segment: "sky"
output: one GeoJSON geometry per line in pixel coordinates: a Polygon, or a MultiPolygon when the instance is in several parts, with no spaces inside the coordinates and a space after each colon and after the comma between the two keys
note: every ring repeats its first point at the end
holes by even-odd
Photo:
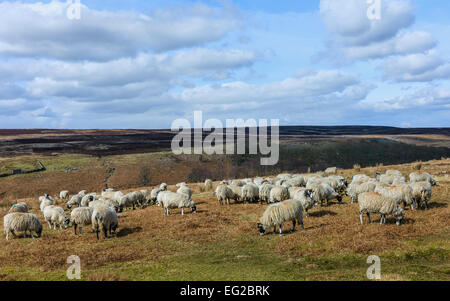
{"type": "Polygon", "coordinates": [[[28,1],[0,2],[0,128],[148,129],[169,128],[176,119],[185,118],[193,122],[194,111],[202,111],[204,119],[248,119],[279,119],[280,125],[378,125],[404,127],[450,127],[450,0],[371,0],[315,0],[293,1],[245,0],[210,0],[206,1],[156,0],[81,0],[79,19],[73,4],[63,1],[28,1]]]}

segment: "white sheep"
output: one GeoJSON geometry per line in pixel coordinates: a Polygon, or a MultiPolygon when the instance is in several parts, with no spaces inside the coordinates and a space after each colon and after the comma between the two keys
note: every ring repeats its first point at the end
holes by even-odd
{"type": "Polygon", "coordinates": [[[325,183],[321,183],[319,184],[310,185],[312,186],[308,187],[307,185],[307,189],[313,189],[314,191],[314,196],[315,200],[319,202],[320,201],[321,206],[323,206],[323,202],[326,201],[328,206],[330,200],[336,199],[340,203],[342,203],[342,198],[329,184],[325,183]]]}
{"type": "Polygon", "coordinates": [[[418,182],[427,181],[433,186],[437,185],[436,184],[436,182],[434,179],[429,173],[425,172],[421,173],[417,172],[414,172],[409,175],[410,183],[418,182]]]}
{"type": "Polygon", "coordinates": [[[346,195],[351,197],[351,203],[358,200],[358,196],[362,193],[367,192],[374,192],[376,188],[376,184],[373,182],[352,182],[347,188],[345,193],[346,195]]]}
{"type": "Polygon", "coordinates": [[[252,183],[247,183],[242,187],[242,191],[241,198],[243,202],[257,202],[259,198],[259,187],[252,183]]]}
{"type": "Polygon", "coordinates": [[[166,183],[162,183],[160,186],[160,188],[162,191],[166,191],[167,189],[167,184],[166,183]]]}
{"type": "Polygon", "coordinates": [[[81,207],[88,207],[90,202],[97,200],[101,197],[95,193],[91,193],[82,197],[80,204],[81,207]]]}
{"type": "Polygon", "coordinates": [[[427,181],[424,181],[420,182],[414,182],[408,185],[411,187],[413,195],[414,203],[418,204],[417,205],[417,208],[420,208],[422,201],[425,205],[425,209],[428,210],[428,202],[431,198],[432,194],[432,188],[431,184],[427,181]]]}
{"type": "Polygon", "coordinates": [[[86,196],[84,195],[88,194],[88,191],[86,190],[81,190],[78,194],[78,195],[82,196],[86,196]]]}
{"type": "MultiPolygon", "coordinates": [[[[219,184],[216,188],[215,193],[216,197],[219,202],[220,205],[223,205],[224,202],[226,202],[228,206],[230,203],[230,199],[233,199],[234,195],[233,190],[228,186],[223,184],[219,184]]],[[[239,187],[240,186],[236,186],[232,185],[235,187],[239,187]]]]}
{"type": "Polygon", "coordinates": [[[67,204],[67,207],[69,210],[74,206],[80,207],[81,206],[81,202],[83,198],[83,195],[76,194],[78,195],[73,195],[72,197],[67,204]]]}
{"type": "Polygon", "coordinates": [[[391,175],[397,177],[403,177],[402,173],[400,171],[396,170],[388,170],[384,173],[387,175],[391,175]]]}
{"type": "Polygon", "coordinates": [[[274,203],[283,201],[289,199],[289,192],[287,188],[282,186],[274,186],[270,191],[269,203],[274,203]]]}
{"type": "Polygon", "coordinates": [[[160,188],[155,188],[154,190],[153,188],[150,194],[150,199],[154,205],[156,203],[158,194],[162,191],[164,191],[160,188]]]}
{"type": "Polygon", "coordinates": [[[231,199],[232,199],[236,202],[240,202],[241,200],[242,193],[243,187],[234,185],[228,185],[228,186],[232,191],[233,193],[231,199]]]}
{"type": "MultiPolygon", "coordinates": [[[[75,235],[77,235],[77,227],[79,227],[79,233],[82,234],[82,229],[84,226],[91,225],[92,223],[92,216],[94,208],[88,207],[79,207],[72,210],[71,215],[71,224],[74,228],[75,235]]],[[[89,205],[93,204],[91,202],[89,205]]]]}
{"type": "Polygon", "coordinates": [[[136,202],[138,198],[137,194],[134,191],[123,196],[119,199],[119,204],[120,212],[121,212],[125,209],[132,208],[134,211],[136,208],[136,202]]]}
{"type": "Polygon", "coordinates": [[[38,217],[34,214],[28,213],[14,212],[16,213],[10,213],[4,216],[4,229],[6,236],[6,240],[9,240],[9,233],[10,231],[15,239],[17,237],[15,232],[24,231],[24,236],[26,239],[27,233],[28,230],[32,238],[34,238],[33,231],[35,231],[38,238],[41,237],[42,231],[42,224],[38,217]]]}
{"type": "Polygon", "coordinates": [[[63,200],[67,200],[69,197],[69,192],[68,190],[64,190],[59,193],[59,198],[63,200]]]}
{"type": "Polygon", "coordinates": [[[337,172],[337,167],[330,167],[328,168],[324,171],[326,174],[336,174],[337,172]]]}
{"type": "Polygon", "coordinates": [[[308,210],[312,208],[318,204],[317,202],[314,198],[314,190],[310,189],[302,188],[298,189],[297,189],[292,199],[300,201],[305,212],[306,217],[308,217],[308,210]]]}
{"type": "Polygon", "coordinates": [[[92,217],[91,218],[92,228],[96,235],[99,240],[99,231],[102,230],[104,234],[104,238],[110,238],[112,233],[116,233],[118,226],[118,217],[115,211],[111,208],[107,206],[98,206],[93,209],[92,217]]]}
{"type": "Polygon", "coordinates": [[[191,199],[192,193],[191,189],[187,186],[187,184],[183,185],[181,185],[177,191],[177,193],[182,193],[187,194],[191,199]]]}
{"type": "Polygon", "coordinates": [[[63,224],[66,229],[68,226],[70,221],[65,213],[63,208],[57,206],[52,205],[45,207],[43,213],[45,221],[48,223],[50,229],[51,229],[53,224],[53,229],[56,230],[56,226],[59,225],[60,229],[62,229],[63,224]]]}
{"type": "Polygon", "coordinates": [[[204,183],[204,186],[205,190],[209,191],[213,189],[213,181],[210,179],[206,179],[204,183]]]}
{"type": "Polygon", "coordinates": [[[8,213],[12,213],[16,212],[27,213],[29,209],[28,204],[24,202],[19,202],[21,203],[13,204],[8,213]]]}
{"type": "Polygon", "coordinates": [[[276,227],[278,224],[280,237],[283,235],[282,228],[282,224],[285,222],[292,221],[293,225],[291,232],[295,231],[296,219],[301,226],[304,230],[303,219],[303,209],[300,200],[286,200],[279,203],[272,204],[268,206],[260,220],[257,226],[259,231],[260,235],[264,235],[267,228],[274,226],[274,232],[276,232],[276,227]]]}
{"type": "Polygon", "coordinates": [[[360,221],[363,225],[363,213],[366,212],[368,219],[369,223],[371,222],[370,217],[370,213],[380,213],[381,215],[380,224],[386,224],[386,215],[393,215],[396,219],[396,224],[399,225],[404,216],[402,208],[397,204],[395,200],[385,197],[379,193],[373,192],[365,192],[367,193],[362,193],[359,197],[360,217],[360,221]]]}
{"type": "Polygon", "coordinates": [[[364,174],[356,174],[358,175],[354,175],[352,179],[352,182],[357,182],[357,181],[361,182],[365,182],[370,181],[370,177],[364,174]]]}
{"type": "Polygon", "coordinates": [[[410,205],[412,210],[413,209],[414,209],[413,199],[413,195],[411,187],[408,185],[396,185],[398,186],[393,186],[381,188],[376,188],[375,191],[381,194],[386,197],[390,198],[396,201],[397,203],[398,204],[403,203],[403,208],[407,207],[406,206],[406,205],[410,205]]]}
{"type": "Polygon", "coordinates": [[[230,186],[231,185],[242,187],[247,183],[242,180],[233,180],[230,182],[230,186]]]}
{"type": "MultiPolygon", "coordinates": [[[[89,208],[94,208],[98,206],[107,206],[113,209],[117,212],[121,211],[120,210],[120,205],[118,200],[106,198],[102,198],[97,200],[96,200],[89,203],[89,208]]],[[[83,208],[87,208],[85,207],[80,207],[83,208]]]]}
{"type": "Polygon", "coordinates": [[[194,213],[196,212],[196,207],[194,203],[188,196],[189,195],[176,193],[169,191],[164,191],[166,192],[161,192],[158,196],[158,202],[164,207],[166,216],[167,215],[169,215],[169,209],[176,208],[181,208],[181,214],[184,215],[184,208],[191,208],[191,212],[194,213]]]}
{"type": "Polygon", "coordinates": [[[54,203],[52,199],[45,197],[47,198],[42,199],[42,200],[40,204],[40,208],[41,212],[43,212],[45,208],[46,207],[54,204],[54,203]]]}
{"type": "Polygon", "coordinates": [[[270,190],[275,186],[270,184],[264,183],[259,188],[259,197],[261,202],[264,202],[269,203],[270,197],[270,190]]]}

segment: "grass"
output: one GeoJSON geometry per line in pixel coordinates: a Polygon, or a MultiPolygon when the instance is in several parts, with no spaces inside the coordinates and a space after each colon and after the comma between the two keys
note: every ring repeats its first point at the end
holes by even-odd
{"type": "MultiPolygon", "coordinates": [[[[120,213],[118,235],[111,239],[97,241],[89,228],[85,228],[83,236],[75,236],[72,229],[50,230],[44,225],[43,237],[35,240],[19,238],[8,241],[0,238],[0,280],[66,280],[67,256],[74,255],[80,256],[82,268],[82,280],[301,280],[366,280],[367,258],[370,254],[380,256],[382,280],[450,280],[450,235],[448,190],[450,179],[447,172],[450,166],[450,160],[436,160],[422,163],[422,171],[430,172],[438,181],[439,186],[434,187],[429,210],[405,210],[406,223],[398,228],[388,217],[388,224],[381,226],[377,223],[379,216],[374,215],[372,224],[359,225],[358,204],[351,204],[347,196],[342,205],[334,203],[327,207],[316,207],[310,211],[310,217],[304,219],[305,230],[280,237],[269,232],[266,236],[259,237],[255,224],[268,205],[252,204],[235,204],[219,207],[211,192],[202,190],[202,184],[190,184],[194,193],[193,198],[197,205],[198,213],[181,216],[179,210],[172,210],[169,217],[163,216],[163,209],[155,206],[120,213]]],[[[125,158],[123,162],[87,157],[87,161],[94,172],[85,174],[86,170],[75,171],[74,175],[91,176],[92,186],[103,182],[105,174],[94,175],[106,166],[113,165],[116,171],[110,181],[118,181],[124,177],[121,173],[132,157],[125,158]]],[[[360,172],[371,176],[389,169],[399,169],[405,176],[414,170],[414,164],[403,164],[361,168],[360,172]]],[[[57,176],[69,160],[62,159],[49,164],[55,167],[55,176],[47,178],[48,187],[67,187],[67,179],[60,180],[57,176]]],[[[36,198],[25,198],[39,217],[43,220],[36,198]]],[[[0,218],[5,215],[11,200],[1,202],[0,218]]],[[[356,171],[339,169],[338,173],[349,179],[356,171]]],[[[14,179],[17,186],[28,182],[26,175],[14,179]]],[[[26,192],[37,197],[40,193],[36,186],[32,186],[26,192]]],[[[126,192],[151,187],[136,187],[122,190],[126,192]]],[[[74,184],[74,189],[80,190],[83,179],[74,184]]],[[[291,225],[283,225],[286,232],[291,225]]],[[[173,184],[169,189],[175,191],[173,184]]]]}

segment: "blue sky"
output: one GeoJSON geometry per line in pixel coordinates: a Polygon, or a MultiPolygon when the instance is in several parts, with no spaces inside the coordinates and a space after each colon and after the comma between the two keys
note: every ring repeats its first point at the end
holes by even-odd
{"type": "Polygon", "coordinates": [[[261,0],[231,1],[207,1],[145,0],[118,1],[82,0],[80,20],[69,20],[66,15],[68,4],[64,1],[44,1],[0,2],[0,128],[169,128],[176,118],[192,118],[194,110],[202,110],[205,118],[279,119],[281,125],[383,125],[405,127],[450,127],[450,38],[449,1],[399,0],[381,0],[380,20],[368,20],[366,0],[275,1],[261,0]]]}

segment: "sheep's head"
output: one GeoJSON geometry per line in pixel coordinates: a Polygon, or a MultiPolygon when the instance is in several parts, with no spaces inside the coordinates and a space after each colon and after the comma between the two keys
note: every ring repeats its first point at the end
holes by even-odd
{"type": "Polygon", "coordinates": [[[337,198],[338,202],[341,203],[342,203],[342,196],[338,195],[337,198]]]}
{"type": "Polygon", "coordinates": [[[35,230],[37,234],[37,237],[40,238],[42,234],[42,225],[39,225],[37,229],[35,230]]]}
{"type": "Polygon", "coordinates": [[[194,203],[191,208],[191,212],[194,213],[198,212],[197,211],[196,205],[194,203]]]}
{"type": "Polygon", "coordinates": [[[404,218],[403,210],[399,205],[395,210],[393,215],[394,215],[396,219],[396,223],[399,227],[401,223],[401,222],[404,218]]]}
{"type": "Polygon", "coordinates": [[[261,236],[265,235],[265,229],[262,223],[258,223],[257,226],[259,232],[261,236]]]}

